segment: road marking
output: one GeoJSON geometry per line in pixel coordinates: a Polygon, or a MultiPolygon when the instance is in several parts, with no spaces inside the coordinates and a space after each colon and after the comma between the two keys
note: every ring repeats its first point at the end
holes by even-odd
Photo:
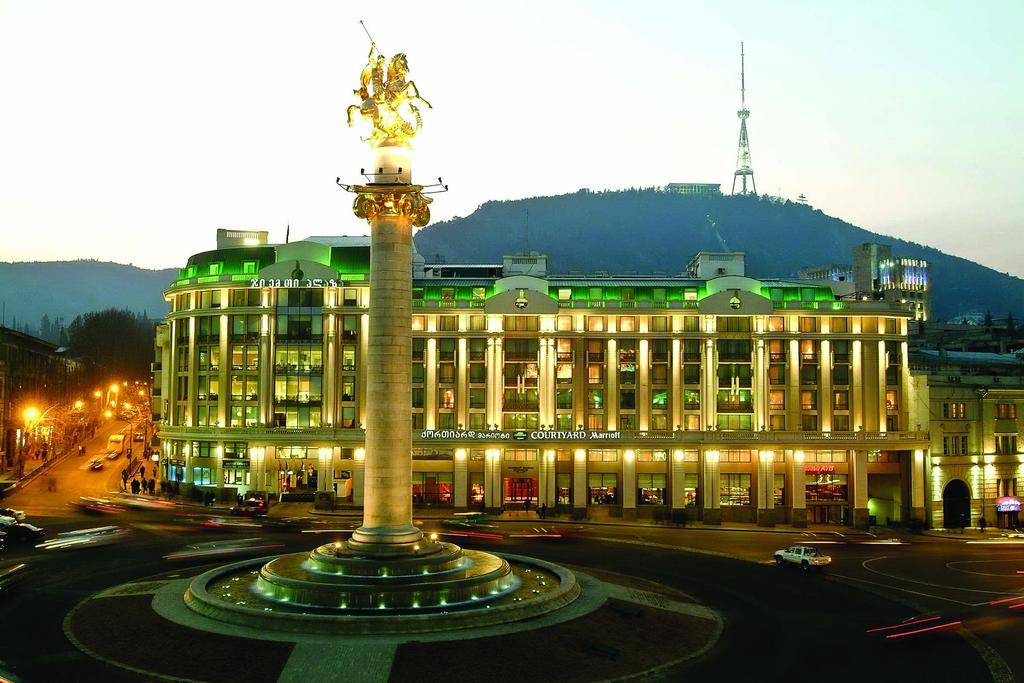
{"type": "Polygon", "coordinates": [[[708,555],[764,564],[772,564],[767,561],[762,562],[723,552],[669,544],[623,538],[591,536],[590,538],[594,540],[607,542],[618,543],[664,549],[708,555]]]}
{"type": "Polygon", "coordinates": [[[988,604],[987,602],[971,603],[922,592],[912,590],[889,585],[864,579],[829,572],[830,577],[867,584],[880,587],[885,589],[898,591],[959,604],[965,606],[976,607],[988,604]]]}
{"type": "Polygon", "coordinates": [[[958,568],[952,565],[999,563],[1008,563],[1013,562],[1021,564],[1024,560],[1019,558],[1017,559],[997,559],[985,560],[963,561],[957,561],[946,563],[946,567],[951,570],[970,574],[1001,578],[1015,578],[1019,571],[1012,574],[996,574],[972,571],[958,568]]]}
{"type": "Polygon", "coordinates": [[[942,588],[958,591],[998,595],[1013,595],[1008,591],[993,591],[958,587],[915,580],[916,579],[903,578],[899,576],[879,571],[868,566],[872,562],[889,558],[891,556],[880,556],[882,557],[872,558],[861,563],[863,568],[876,574],[899,581],[908,582],[926,586],[942,588]]]}

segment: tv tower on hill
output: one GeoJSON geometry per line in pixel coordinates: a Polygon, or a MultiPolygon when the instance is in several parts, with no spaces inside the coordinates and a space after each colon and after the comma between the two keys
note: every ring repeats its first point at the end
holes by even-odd
{"type": "Polygon", "coordinates": [[[741,41],[741,109],[736,112],[741,122],[737,158],[737,166],[734,176],[732,187],[732,194],[736,194],[736,180],[741,178],[741,189],[739,194],[757,194],[753,171],[751,167],[751,161],[746,121],[751,113],[745,104],[745,62],[744,45],[741,41]],[[747,182],[749,176],[751,189],[748,191],[747,182]]]}

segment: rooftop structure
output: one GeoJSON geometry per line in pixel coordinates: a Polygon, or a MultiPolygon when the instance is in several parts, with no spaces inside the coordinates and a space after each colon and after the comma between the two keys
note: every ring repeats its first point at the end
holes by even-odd
{"type": "Polygon", "coordinates": [[[757,194],[753,171],[751,165],[751,159],[746,122],[750,115],[750,111],[745,104],[745,54],[743,44],[741,42],[741,108],[736,112],[741,122],[737,156],[737,166],[734,176],[732,187],[732,194],[736,194],[736,183],[738,178],[741,182],[741,188],[739,194],[757,194]],[[748,177],[751,185],[748,191],[748,177]]]}

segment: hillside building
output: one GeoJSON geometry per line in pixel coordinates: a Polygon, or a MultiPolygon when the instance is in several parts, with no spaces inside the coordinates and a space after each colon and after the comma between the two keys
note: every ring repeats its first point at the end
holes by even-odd
{"type": "Polygon", "coordinates": [[[892,246],[865,242],[852,250],[852,264],[826,264],[801,268],[798,275],[800,279],[824,282],[852,283],[852,288],[848,283],[849,297],[870,298],[889,302],[909,305],[914,314],[913,319],[921,322],[930,320],[930,289],[928,279],[928,264],[925,260],[892,256],[892,246]]]}
{"type": "Polygon", "coordinates": [[[719,196],[722,194],[720,183],[670,183],[664,187],[664,191],[677,194],[690,195],[719,196]]]}
{"type": "MultiPolygon", "coordinates": [[[[539,255],[516,256],[497,265],[415,264],[411,306],[413,482],[410,494],[418,506],[494,510],[541,504],[580,516],[651,517],[679,509],[709,524],[724,522],[866,524],[907,521],[925,514],[924,453],[930,442],[911,414],[919,389],[910,374],[907,349],[908,307],[895,301],[842,301],[828,284],[746,277],[733,253],[720,274],[713,254],[695,258],[698,277],[558,276],[539,255]]],[[[212,490],[227,498],[249,490],[360,507],[364,486],[366,395],[369,253],[364,238],[318,237],[288,244],[236,246],[195,254],[164,293],[172,312],[156,337],[155,396],[159,398],[162,477],[180,482],[181,491],[212,490]]]]}

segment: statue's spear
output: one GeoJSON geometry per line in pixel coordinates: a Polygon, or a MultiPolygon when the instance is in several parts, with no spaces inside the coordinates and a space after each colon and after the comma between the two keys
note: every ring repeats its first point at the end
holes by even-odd
{"type": "Polygon", "coordinates": [[[372,37],[369,33],[363,21],[364,20],[359,20],[359,22],[363,28],[365,33],[371,41],[371,45],[375,46],[375,42],[372,37]]]}

